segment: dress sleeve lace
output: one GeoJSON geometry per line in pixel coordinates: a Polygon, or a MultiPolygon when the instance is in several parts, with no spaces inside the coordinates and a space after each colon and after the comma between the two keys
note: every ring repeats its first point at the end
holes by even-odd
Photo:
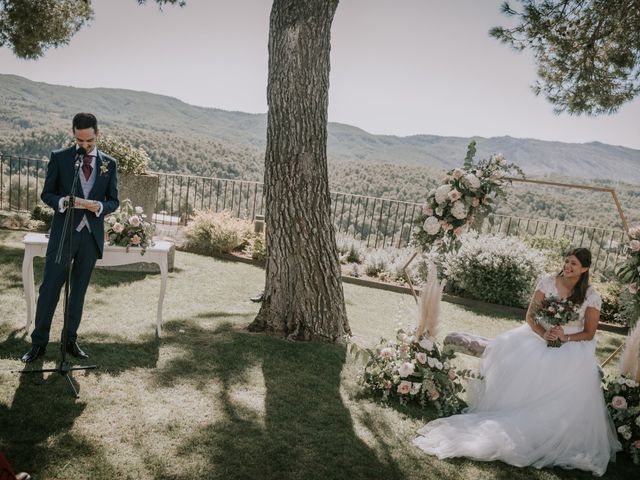
{"type": "Polygon", "coordinates": [[[602,301],[600,294],[592,287],[589,287],[586,298],[584,304],[584,308],[591,307],[601,311],[602,301]]]}

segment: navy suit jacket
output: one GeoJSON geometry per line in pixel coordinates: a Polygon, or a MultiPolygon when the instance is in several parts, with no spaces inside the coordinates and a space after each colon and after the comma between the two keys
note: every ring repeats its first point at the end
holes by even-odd
{"type": "MultiPolygon", "coordinates": [[[[75,167],[76,149],[75,145],[69,148],[52,152],[48,166],[41,197],[44,202],[55,210],[54,216],[52,220],[48,250],[56,249],[62,237],[62,233],[65,216],[70,213],[70,208],[60,214],[59,205],[60,198],[70,194],[74,179],[75,167]]],[[[103,207],[100,216],[88,210],[79,209],[74,212],[74,230],[78,225],[85,214],[99,252],[98,258],[102,258],[104,243],[104,216],[116,210],[119,206],[117,180],[117,165],[115,159],[97,150],[95,180],[93,187],[88,195],[88,199],[101,202],[103,207]]],[[[79,179],[76,183],[75,197],[85,198],[79,179]]]]}

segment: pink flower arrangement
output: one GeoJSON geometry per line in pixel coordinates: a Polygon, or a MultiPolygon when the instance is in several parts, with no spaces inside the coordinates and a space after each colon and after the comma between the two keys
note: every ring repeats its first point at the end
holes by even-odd
{"type": "Polygon", "coordinates": [[[362,348],[352,343],[351,350],[359,358],[366,360],[366,365],[360,377],[360,381],[367,391],[373,394],[381,394],[383,402],[395,398],[402,404],[415,401],[425,407],[432,404],[441,415],[449,415],[460,412],[466,405],[459,395],[463,390],[461,380],[450,361],[456,356],[454,352],[442,352],[435,342],[425,336],[418,338],[399,329],[393,342],[383,338],[377,348],[362,348]]]}
{"type": "Polygon", "coordinates": [[[156,227],[146,221],[141,207],[133,207],[129,198],[122,201],[119,209],[105,218],[105,236],[110,244],[128,248],[132,247],[141,248],[141,253],[144,254],[146,248],[153,245],[152,237],[156,227]]]}

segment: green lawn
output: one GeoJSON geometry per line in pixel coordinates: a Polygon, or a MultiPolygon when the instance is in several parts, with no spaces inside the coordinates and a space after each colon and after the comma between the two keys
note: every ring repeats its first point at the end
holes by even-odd
{"type": "MultiPolygon", "coordinates": [[[[441,461],[423,454],[411,445],[416,429],[435,415],[433,411],[383,406],[362,395],[356,381],[360,366],[354,363],[343,346],[293,342],[249,333],[244,330],[259,308],[248,299],[263,286],[264,271],[254,266],[178,252],[164,305],[164,337],[155,338],[156,303],[160,284],[159,275],[96,270],[89,290],[79,342],[101,368],[73,374],[80,391],[80,399],[72,399],[60,374],[18,374],[10,371],[24,368],[18,359],[30,346],[23,328],[26,314],[21,280],[22,232],[0,231],[0,447],[16,468],[32,473],[34,479],[434,479],[549,479],[592,478],[588,473],[555,469],[518,469],[498,462],[486,463],[463,460],[441,461]]],[[[346,305],[356,342],[372,345],[381,336],[391,336],[398,323],[412,324],[418,314],[412,296],[345,284],[346,305]]],[[[444,303],[441,336],[452,330],[464,330],[489,336],[518,325],[521,319],[444,303]]],[[[638,469],[622,454],[604,478],[637,478],[638,469]]],[[[55,366],[62,311],[58,309],[46,360],[35,365],[55,366]]],[[[623,336],[599,332],[601,359],[621,343],[623,336]]],[[[43,261],[36,259],[36,283],[41,278],[43,261]]],[[[474,365],[478,360],[460,355],[461,364],[474,365]]]]}

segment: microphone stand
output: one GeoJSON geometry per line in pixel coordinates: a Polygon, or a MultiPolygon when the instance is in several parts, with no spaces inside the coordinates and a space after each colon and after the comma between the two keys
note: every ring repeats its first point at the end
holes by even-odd
{"type": "Polygon", "coordinates": [[[77,185],[82,157],[82,153],[76,154],[76,161],[74,171],[74,178],[69,198],[68,210],[64,221],[62,235],[58,248],[55,261],[57,264],[61,263],[65,240],[68,236],[66,267],[66,277],[63,301],[64,311],[64,317],[60,348],[60,358],[56,368],[22,370],[21,373],[34,373],[57,372],[64,376],[68,383],[71,393],[75,398],[79,398],[78,392],[70,376],[70,372],[76,370],[98,369],[98,365],[78,366],[71,366],[66,359],[66,351],[68,331],[69,301],[71,276],[72,246],[75,205],[75,192],[77,185]]]}

